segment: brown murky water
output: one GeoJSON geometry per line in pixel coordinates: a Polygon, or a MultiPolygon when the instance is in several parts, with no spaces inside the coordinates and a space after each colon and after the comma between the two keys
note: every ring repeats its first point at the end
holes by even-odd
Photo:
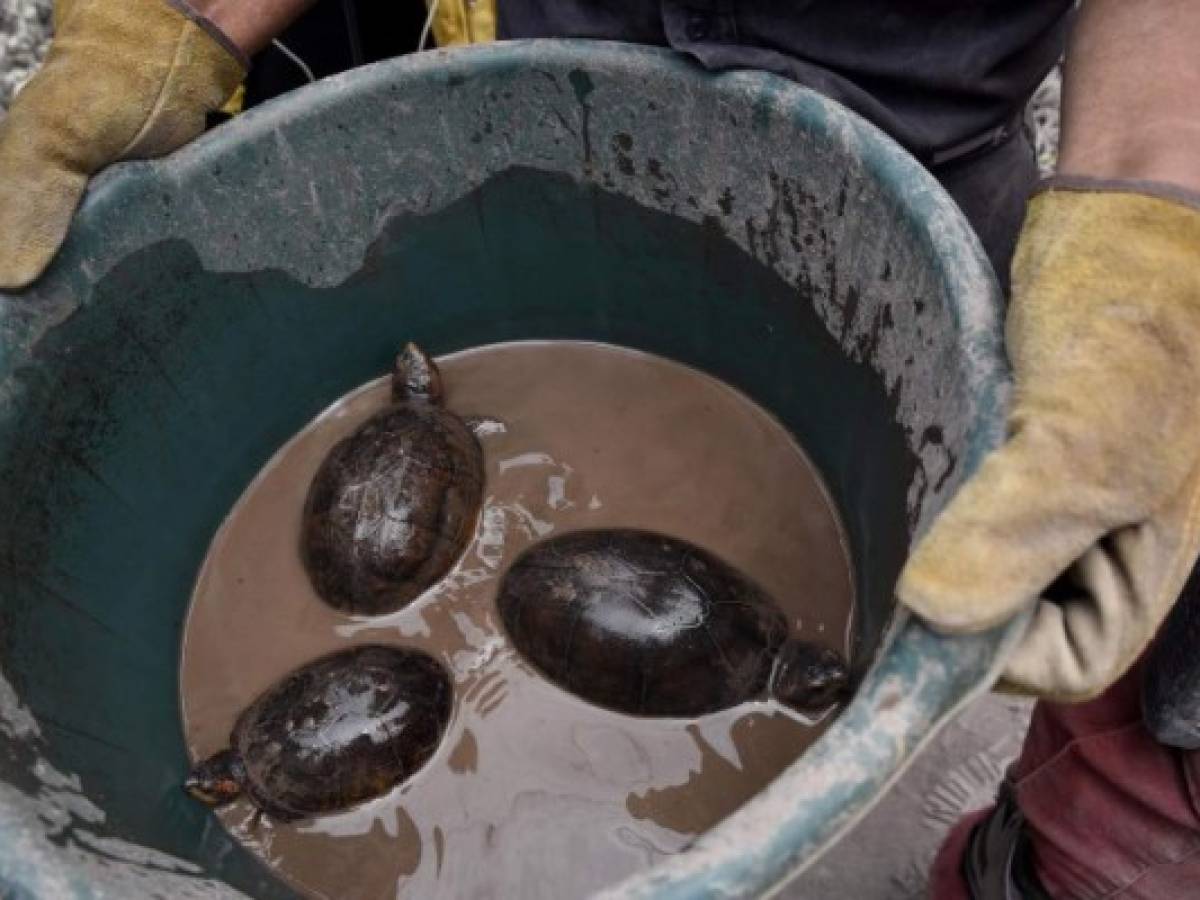
{"type": "Polygon", "coordinates": [[[288,443],[251,484],[217,534],[201,572],[186,625],[180,677],[186,735],[194,759],[224,747],[237,712],[286,672],[336,648],[379,641],[422,648],[444,662],[456,681],[455,713],[438,753],[414,779],[387,795],[346,812],[290,825],[273,825],[241,801],[217,813],[231,832],[305,893],[322,897],[571,898],[587,894],[680,849],[755,793],[815,739],[823,728],[765,699],[694,720],[632,718],[588,705],[538,678],[508,645],[493,604],[498,578],[517,553],[547,535],[582,528],[626,525],[654,529],[700,543],[750,575],[774,595],[801,635],[846,652],[854,593],[840,526],[814,470],[784,428],[740,393],[695,370],[652,356],[604,345],[569,342],[531,342],[489,346],[440,359],[451,410],[498,417],[506,429],[485,436],[486,498],[474,540],[447,580],[401,612],[373,619],[339,615],[319,601],[300,564],[297,550],[302,506],[309,481],[329,447],[388,400],[386,379],[349,394],[288,443]]]}

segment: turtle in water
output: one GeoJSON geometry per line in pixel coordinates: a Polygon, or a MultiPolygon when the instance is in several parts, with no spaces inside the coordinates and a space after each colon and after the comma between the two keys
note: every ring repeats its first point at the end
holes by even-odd
{"type": "Polygon", "coordinates": [[[451,713],[453,686],[443,666],[422,651],[367,644],[318,659],[289,674],[257,698],[235,721],[228,747],[195,765],[183,786],[195,798],[215,807],[245,795],[263,812],[282,822],[340,810],[384,793],[419,770],[435,752],[451,713]]]}
{"type": "Polygon", "coordinates": [[[483,453],[469,423],[444,408],[441,377],[433,360],[412,342],[397,357],[392,378],[392,404],[369,418],[328,453],[311,484],[306,501],[302,529],[302,557],[317,592],[329,605],[348,613],[378,615],[398,610],[445,576],[472,537],[483,491],[483,453]]]}
{"type": "Polygon", "coordinates": [[[554,683],[589,701],[625,713],[652,716],[692,716],[717,711],[769,693],[782,703],[804,712],[817,712],[844,697],[849,687],[848,667],[836,652],[790,636],[787,619],[771,598],[748,578],[707,551],[685,541],[646,531],[618,529],[573,532],[536,544],[521,555],[503,576],[497,603],[506,630],[519,652],[554,683]]]}

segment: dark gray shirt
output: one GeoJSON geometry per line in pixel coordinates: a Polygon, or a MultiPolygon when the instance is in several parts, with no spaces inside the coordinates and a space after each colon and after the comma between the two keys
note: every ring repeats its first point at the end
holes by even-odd
{"type": "Polygon", "coordinates": [[[928,163],[934,164],[984,144],[1019,117],[1026,101],[1062,53],[1074,0],[746,0],[499,0],[499,37],[583,37],[668,46],[692,56],[709,69],[752,68],[775,72],[830,96],[868,118],[928,163]]]}

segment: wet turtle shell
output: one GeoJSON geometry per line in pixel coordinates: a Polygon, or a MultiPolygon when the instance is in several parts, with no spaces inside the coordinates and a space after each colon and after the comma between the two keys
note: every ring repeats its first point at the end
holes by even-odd
{"type": "Polygon", "coordinates": [[[327,656],[297,669],[258,697],[238,718],[230,735],[230,748],[198,764],[186,786],[192,794],[215,804],[243,794],[264,812],[283,822],[346,808],[382,794],[418,771],[436,751],[452,711],[452,684],[443,666],[422,651],[369,644],[327,656]]]}
{"type": "Polygon", "coordinates": [[[320,596],[333,607],[348,613],[376,615],[392,612],[419,596],[448,572],[471,539],[479,511],[483,485],[483,459],[480,444],[466,422],[443,407],[440,375],[432,359],[411,343],[398,357],[393,378],[393,403],[363,423],[329,452],[310,486],[303,519],[302,554],[309,575],[320,596]]]}
{"type": "Polygon", "coordinates": [[[843,696],[849,675],[841,657],[831,650],[790,637],[787,619],[769,596],[748,578],[712,554],[685,541],[645,531],[621,529],[574,532],[539,543],[521,555],[503,577],[497,601],[503,624],[518,651],[554,683],[593,703],[626,713],[654,716],[692,716],[720,710],[763,695],[770,687],[781,702],[805,711],[822,710],[843,696]]]}

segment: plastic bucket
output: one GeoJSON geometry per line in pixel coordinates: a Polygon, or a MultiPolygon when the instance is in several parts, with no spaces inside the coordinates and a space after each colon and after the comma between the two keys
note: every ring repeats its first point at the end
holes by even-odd
{"type": "Polygon", "coordinates": [[[519,337],[596,339],[643,349],[708,370],[768,407],[798,436],[823,474],[848,530],[859,593],[857,659],[876,662],[849,710],[793,770],[679,860],[630,891],[692,896],[714,889],[753,894],[802,863],[864,809],[936,723],[987,679],[1005,633],[949,641],[894,616],[893,583],[912,540],[998,437],[1005,390],[996,285],[978,244],[954,204],[922,168],[876,129],[819,95],[765,73],[707,74],[668,51],[581,42],[528,42],[418,55],[334,77],[250,112],[161,162],[119,165],[96,181],[53,268],[27,292],[0,296],[0,878],[5,896],[221,896],[233,888],[264,899],[292,894],[178,789],[187,767],[176,693],[180,628],[193,580],[212,534],[247,483],[281,443],[340,394],[385,370],[399,340],[415,339],[435,353],[519,337]]]}

